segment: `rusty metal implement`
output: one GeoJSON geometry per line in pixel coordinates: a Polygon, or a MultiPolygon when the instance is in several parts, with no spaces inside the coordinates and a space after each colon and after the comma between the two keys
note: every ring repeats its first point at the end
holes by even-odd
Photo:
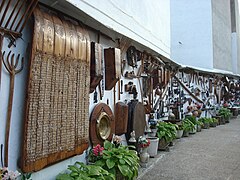
{"type": "Polygon", "coordinates": [[[8,58],[4,60],[4,57],[5,51],[3,52],[2,61],[6,69],[10,75],[10,79],[9,96],[8,105],[7,118],[5,135],[5,139],[4,158],[4,166],[7,167],[8,167],[8,154],[9,138],[10,130],[11,118],[12,108],[14,89],[14,85],[15,75],[22,71],[23,67],[23,57],[21,60],[21,64],[19,69],[17,69],[18,67],[20,55],[19,53],[15,61],[14,59],[14,55],[13,53],[10,60],[11,50],[8,54],[7,57],[8,58]]]}

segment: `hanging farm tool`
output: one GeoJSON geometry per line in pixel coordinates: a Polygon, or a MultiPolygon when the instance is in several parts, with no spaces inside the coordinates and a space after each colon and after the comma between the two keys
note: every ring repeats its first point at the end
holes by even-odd
{"type": "Polygon", "coordinates": [[[11,50],[8,54],[6,59],[4,61],[4,56],[5,52],[3,52],[2,61],[6,69],[10,75],[10,83],[9,92],[8,107],[7,116],[5,136],[5,140],[4,157],[4,166],[7,167],[8,167],[8,154],[9,140],[10,130],[11,118],[13,99],[14,89],[14,85],[15,75],[22,71],[23,67],[23,59],[22,57],[20,68],[18,69],[17,70],[19,62],[20,55],[19,53],[15,61],[14,58],[14,54],[11,55],[11,60],[10,58],[11,50]]]}
{"type": "MultiPolygon", "coordinates": [[[[13,45],[16,39],[21,37],[22,36],[22,32],[32,13],[37,5],[38,1],[39,0],[29,0],[31,1],[23,0],[2,0],[0,3],[0,15],[1,13],[0,22],[0,61],[2,58],[2,46],[4,37],[8,37],[10,41],[9,46],[13,45]]],[[[0,62],[0,86],[1,84],[1,75],[2,65],[0,62]]]]}

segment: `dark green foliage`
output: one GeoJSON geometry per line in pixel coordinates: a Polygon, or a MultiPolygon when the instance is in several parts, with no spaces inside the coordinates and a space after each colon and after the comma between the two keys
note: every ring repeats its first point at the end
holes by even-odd
{"type": "Polygon", "coordinates": [[[231,111],[229,109],[225,108],[221,108],[221,110],[220,108],[218,113],[219,115],[224,117],[225,119],[230,117],[231,115],[231,111]]]}
{"type": "Polygon", "coordinates": [[[99,166],[95,165],[85,165],[84,163],[80,162],[76,162],[75,165],[69,165],[68,167],[69,173],[59,174],[56,179],[59,180],[114,180],[115,178],[115,176],[106,170],[99,166]]]}
{"type": "Polygon", "coordinates": [[[169,122],[158,122],[157,127],[157,135],[159,139],[163,138],[165,139],[167,143],[172,141],[172,140],[176,138],[176,134],[177,128],[178,126],[169,122]]]}
{"type": "Polygon", "coordinates": [[[195,129],[195,125],[187,118],[188,119],[184,119],[182,123],[183,126],[183,130],[187,132],[191,131],[195,129]]]}
{"type": "Polygon", "coordinates": [[[98,165],[102,167],[116,176],[116,174],[120,172],[124,177],[130,180],[131,180],[137,177],[138,176],[139,160],[139,156],[138,158],[137,153],[135,150],[131,150],[130,151],[129,146],[125,146],[121,145],[119,147],[115,147],[114,144],[110,143],[109,141],[105,141],[104,143],[103,158],[97,161],[96,160],[96,165],[98,165]]]}

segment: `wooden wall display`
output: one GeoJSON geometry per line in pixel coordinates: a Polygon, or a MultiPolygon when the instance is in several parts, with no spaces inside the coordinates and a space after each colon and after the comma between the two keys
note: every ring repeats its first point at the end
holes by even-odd
{"type": "Polygon", "coordinates": [[[117,135],[121,135],[126,133],[127,132],[128,116],[128,105],[127,105],[122,102],[118,102],[117,104],[116,102],[115,109],[115,134],[117,135]]]}
{"type": "Polygon", "coordinates": [[[104,103],[98,103],[94,108],[91,114],[90,121],[90,139],[93,145],[94,146],[98,144],[104,145],[103,144],[106,139],[107,140],[111,141],[113,133],[115,133],[115,120],[112,111],[108,105],[104,103]]]}
{"type": "Polygon", "coordinates": [[[121,54],[120,49],[116,48],[107,48],[109,49],[104,49],[105,67],[105,88],[106,90],[110,90],[114,87],[116,83],[119,79],[121,75],[121,54]]]}
{"type": "Polygon", "coordinates": [[[98,84],[99,84],[103,77],[102,69],[103,67],[103,48],[100,44],[93,42],[91,42],[91,69],[90,74],[91,72],[90,79],[90,93],[92,93],[96,88],[98,84]]]}
{"type": "Polygon", "coordinates": [[[161,84],[161,70],[157,69],[156,69],[154,70],[153,71],[153,76],[152,74],[153,78],[153,87],[154,89],[158,87],[156,86],[160,86],[161,84]]]}
{"type": "Polygon", "coordinates": [[[21,166],[23,172],[27,172],[36,171],[56,162],[81,153],[88,147],[89,131],[89,102],[90,72],[90,40],[88,34],[83,28],[66,21],[62,20],[55,16],[43,12],[38,9],[34,13],[35,21],[33,42],[29,78],[26,105],[26,115],[24,127],[24,137],[21,166]]]}
{"type": "Polygon", "coordinates": [[[128,108],[129,106],[128,113],[128,124],[126,136],[127,140],[129,140],[130,136],[130,134],[134,129],[135,133],[135,137],[138,138],[143,135],[145,130],[146,124],[146,119],[145,108],[143,104],[137,100],[132,100],[132,101],[128,103],[128,108]]]}

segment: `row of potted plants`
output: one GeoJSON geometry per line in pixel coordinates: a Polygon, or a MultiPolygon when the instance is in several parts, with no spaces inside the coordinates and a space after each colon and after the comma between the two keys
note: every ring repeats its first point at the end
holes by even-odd
{"type": "MultiPolygon", "coordinates": [[[[165,122],[161,121],[157,123],[156,128],[157,126],[157,136],[159,140],[158,150],[166,150],[166,149],[171,142],[176,138],[178,139],[182,137],[188,137],[190,133],[191,134],[195,134],[196,132],[200,132],[203,127],[203,129],[207,129],[210,127],[215,127],[219,124],[219,120],[215,118],[206,118],[202,117],[197,120],[195,116],[188,116],[178,124],[173,124],[169,122],[165,122]]],[[[225,118],[229,118],[231,114],[228,109],[222,107],[219,111],[219,115],[223,116],[225,118]]]]}

